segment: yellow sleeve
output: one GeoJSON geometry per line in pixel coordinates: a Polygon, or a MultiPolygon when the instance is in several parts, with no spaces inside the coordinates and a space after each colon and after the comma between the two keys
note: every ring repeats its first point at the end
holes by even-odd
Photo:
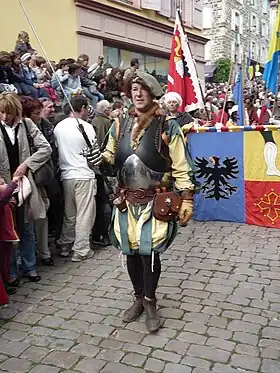
{"type": "Polygon", "coordinates": [[[103,153],[102,154],[103,158],[107,163],[114,164],[115,160],[115,155],[117,146],[117,142],[115,138],[110,134],[109,135],[107,145],[103,153]]]}
{"type": "Polygon", "coordinates": [[[189,190],[194,190],[194,186],[191,181],[189,175],[189,171],[191,171],[191,168],[186,158],[185,151],[185,146],[183,134],[181,130],[179,131],[181,132],[172,136],[168,146],[169,146],[169,151],[170,157],[172,161],[172,176],[175,180],[175,187],[180,190],[191,189],[189,190]]]}
{"type": "Polygon", "coordinates": [[[226,126],[227,127],[236,127],[236,125],[230,121],[227,121],[226,126]]]}
{"type": "Polygon", "coordinates": [[[118,139],[119,126],[119,122],[116,120],[115,120],[110,129],[108,140],[106,147],[103,153],[102,154],[103,158],[107,163],[114,164],[115,160],[115,155],[117,147],[118,139]]]}

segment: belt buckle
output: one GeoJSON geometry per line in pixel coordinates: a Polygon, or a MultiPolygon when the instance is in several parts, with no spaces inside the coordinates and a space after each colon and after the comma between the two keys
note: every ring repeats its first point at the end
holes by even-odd
{"type": "Polygon", "coordinates": [[[138,189],[134,191],[134,197],[140,199],[144,199],[146,196],[145,190],[141,189],[138,189]]]}

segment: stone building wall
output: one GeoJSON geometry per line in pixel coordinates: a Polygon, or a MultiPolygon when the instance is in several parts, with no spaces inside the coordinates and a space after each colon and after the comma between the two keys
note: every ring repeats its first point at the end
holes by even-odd
{"type": "Polygon", "coordinates": [[[211,61],[214,61],[221,57],[226,57],[233,59],[237,54],[237,61],[240,62],[244,54],[248,57],[249,51],[256,61],[264,63],[269,44],[270,32],[270,15],[269,8],[265,15],[263,11],[263,4],[265,0],[204,0],[204,7],[212,7],[212,28],[204,30],[205,36],[211,39],[211,61]],[[240,15],[240,19],[242,24],[237,35],[232,26],[234,12],[237,11],[240,15]],[[261,21],[265,22],[267,29],[267,36],[261,36],[261,21]],[[258,23],[256,29],[252,29],[252,15],[255,15],[258,23]],[[255,42],[255,51],[252,51],[252,42],[255,42]],[[235,41],[237,37],[238,42],[235,41]]]}

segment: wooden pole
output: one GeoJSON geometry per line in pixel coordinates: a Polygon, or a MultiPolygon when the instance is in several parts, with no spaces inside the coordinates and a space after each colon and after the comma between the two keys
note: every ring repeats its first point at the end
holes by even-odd
{"type": "Polygon", "coordinates": [[[233,63],[231,60],[231,63],[230,68],[228,81],[226,85],[226,92],[224,101],[223,106],[221,118],[220,122],[223,123],[223,121],[225,110],[227,100],[228,96],[228,91],[231,81],[232,74],[233,68],[233,63]]]}
{"type": "Polygon", "coordinates": [[[199,79],[198,76],[196,65],[196,63],[193,57],[193,55],[190,46],[187,36],[184,26],[181,14],[181,10],[179,9],[177,9],[177,13],[185,36],[186,36],[186,41],[190,50],[196,72],[197,78],[198,78],[198,82],[202,98],[204,107],[205,112],[206,110],[207,120],[210,121],[211,121],[211,119],[208,112],[206,105],[206,102],[202,87],[199,79]]]}
{"type": "Polygon", "coordinates": [[[246,120],[246,111],[244,99],[244,90],[245,74],[246,70],[245,69],[245,62],[246,58],[244,53],[242,60],[242,64],[241,68],[242,72],[242,93],[243,109],[243,113],[244,123],[246,120]]]}

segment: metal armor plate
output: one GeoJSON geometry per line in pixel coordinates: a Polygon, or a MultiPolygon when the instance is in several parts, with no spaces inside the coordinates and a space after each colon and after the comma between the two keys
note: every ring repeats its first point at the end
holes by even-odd
{"type": "Polygon", "coordinates": [[[127,158],[122,167],[119,173],[120,184],[125,187],[132,189],[147,189],[154,188],[158,186],[163,186],[163,179],[164,173],[157,172],[150,169],[144,164],[136,154],[132,154],[127,158]]]}

